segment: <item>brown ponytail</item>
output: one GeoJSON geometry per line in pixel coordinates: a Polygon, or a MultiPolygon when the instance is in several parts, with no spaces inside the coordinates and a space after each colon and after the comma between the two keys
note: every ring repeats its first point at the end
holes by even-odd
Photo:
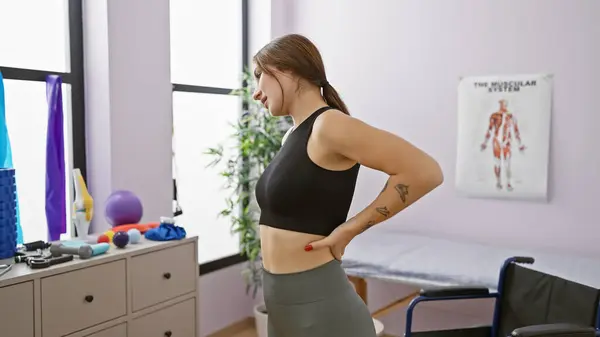
{"type": "Polygon", "coordinates": [[[327,83],[323,87],[323,96],[327,104],[335,109],[339,110],[348,115],[350,114],[345,104],[338,93],[333,86],[327,83]]]}
{"type": "Polygon", "coordinates": [[[347,107],[337,92],[326,80],[325,70],[321,55],[316,46],[307,38],[298,34],[288,34],[275,39],[261,49],[257,53],[253,58],[259,72],[270,73],[267,66],[284,71],[288,70],[307,81],[316,85],[322,89],[324,99],[328,105],[349,115],[347,107]]]}

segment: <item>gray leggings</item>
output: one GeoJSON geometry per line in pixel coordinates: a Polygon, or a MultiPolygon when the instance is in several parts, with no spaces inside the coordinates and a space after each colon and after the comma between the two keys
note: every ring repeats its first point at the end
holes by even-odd
{"type": "Polygon", "coordinates": [[[333,260],[325,264],[310,270],[296,273],[282,274],[273,274],[263,269],[263,286],[265,303],[268,313],[268,337],[376,337],[376,333],[371,315],[366,305],[355,291],[347,277],[339,261],[333,260]]]}

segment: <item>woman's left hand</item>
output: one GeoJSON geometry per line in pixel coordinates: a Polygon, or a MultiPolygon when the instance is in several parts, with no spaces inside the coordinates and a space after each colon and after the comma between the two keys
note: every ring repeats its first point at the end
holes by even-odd
{"type": "Polygon", "coordinates": [[[324,238],[310,243],[305,246],[305,251],[309,251],[314,250],[328,248],[332,254],[337,260],[341,261],[343,255],[346,247],[355,236],[350,229],[347,222],[336,228],[330,235],[324,238]]]}

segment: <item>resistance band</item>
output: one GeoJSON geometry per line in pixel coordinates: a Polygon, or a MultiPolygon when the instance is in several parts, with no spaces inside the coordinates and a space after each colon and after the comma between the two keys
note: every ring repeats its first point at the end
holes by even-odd
{"type": "Polygon", "coordinates": [[[48,75],[46,79],[46,89],[48,108],[47,140],[46,147],[46,202],[45,206],[48,230],[48,240],[51,241],[59,240],[62,233],[66,233],[66,188],[64,146],[63,115],[62,88],[62,80],[60,76],[54,75],[48,75]]]}

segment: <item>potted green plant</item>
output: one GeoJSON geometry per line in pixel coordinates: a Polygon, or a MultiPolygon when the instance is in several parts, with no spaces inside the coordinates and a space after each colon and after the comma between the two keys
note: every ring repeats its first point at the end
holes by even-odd
{"type": "MultiPolygon", "coordinates": [[[[244,86],[239,89],[233,90],[230,94],[240,96],[243,105],[242,114],[237,122],[231,125],[235,145],[235,149],[226,149],[220,144],[207,150],[206,154],[213,157],[211,164],[226,163],[225,168],[218,173],[224,180],[224,187],[233,191],[226,201],[227,207],[220,212],[220,216],[229,217],[231,226],[231,232],[239,236],[240,253],[248,259],[247,266],[242,273],[247,285],[246,291],[255,298],[257,291],[261,286],[261,249],[258,224],[260,210],[256,204],[254,194],[256,183],[262,173],[280,149],[285,132],[291,127],[291,118],[274,118],[262,104],[252,99],[252,95],[256,87],[256,81],[250,71],[246,70],[242,73],[244,86]]],[[[266,327],[267,313],[263,304],[259,304],[254,309],[259,337],[266,336],[266,327]]]]}

